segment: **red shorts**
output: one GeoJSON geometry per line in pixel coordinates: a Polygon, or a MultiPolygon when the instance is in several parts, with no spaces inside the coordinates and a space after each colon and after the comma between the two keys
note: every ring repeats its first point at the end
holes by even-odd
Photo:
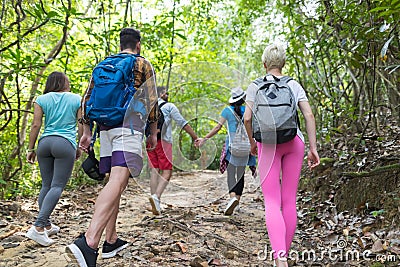
{"type": "Polygon", "coordinates": [[[172,170],[172,144],[162,140],[158,140],[157,143],[155,150],[151,151],[147,151],[149,161],[151,169],[152,168],[156,168],[162,170],[172,170]]]}

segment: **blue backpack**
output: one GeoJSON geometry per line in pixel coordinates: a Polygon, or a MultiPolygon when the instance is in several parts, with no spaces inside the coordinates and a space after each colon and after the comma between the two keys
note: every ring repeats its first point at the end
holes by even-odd
{"type": "Polygon", "coordinates": [[[122,124],[124,119],[125,114],[136,91],[134,87],[134,78],[133,69],[137,55],[129,54],[118,54],[107,57],[94,68],[92,75],[94,86],[92,90],[90,98],[86,105],[86,114],[92,123],[94,121],[105,126],[114,126],[122,124]]]}

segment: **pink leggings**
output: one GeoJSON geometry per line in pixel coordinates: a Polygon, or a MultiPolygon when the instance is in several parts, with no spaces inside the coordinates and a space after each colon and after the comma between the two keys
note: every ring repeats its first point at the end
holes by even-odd
{"type": "Polygon", "coordinates": [[[297,136],[292,140],[282,144],[273,145],[260,143],[257,143],[258,149],[258,161],[261,187],[264,197],[266,225],[271,245],[274,252],[274,258],[287,256],[295,233],[297,221],[296,198],[297,189],[304,155],[305,146],[302,140],[297,136]],[[282,179],[279,178],[282,171],[282,179]]]}

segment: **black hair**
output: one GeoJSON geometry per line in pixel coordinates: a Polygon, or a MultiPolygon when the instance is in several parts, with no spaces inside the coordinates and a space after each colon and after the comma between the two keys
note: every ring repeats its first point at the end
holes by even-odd
{"type": "Polygon", "coordinates": [[[242,112],[241,107],[245,102],[244,98],[242,98],[237,101],[231,104],[231,105],[234,109],[235,112],[239,118],[242,118],[243,116],[242,112]]]}
{"type": "Polygon", "coordinates": [[[67,76],[62,72],[60,72],[54,71],[48,76],[43,94],[45,94],[51,92],[57,92],[65,90],[70,88],[70,84],[67,76]]]}
{"type": "Polygon", "coordinates": [[[166,87],[164,86],[157,86],[157,94],[159,98],[163,92],[164,93],[165,90],[166,92],[166,87]]]}
{"type": "Polygon", "coordinates": [[[141,41],[140,31],[132,28],[125,28],[121,30],[120,35],[120,46],[121,50],[128,49],[134,50],[136,47],[137,43],[141,41]]]}

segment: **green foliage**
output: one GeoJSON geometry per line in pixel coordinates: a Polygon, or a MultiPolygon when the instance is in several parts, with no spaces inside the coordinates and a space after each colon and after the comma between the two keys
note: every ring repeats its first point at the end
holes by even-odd
{"type": "MultiPolygon", "coordinates": [[[[274,2],[262,0],[229,0],[173,1],[173,5],[164,1],[143,1],[139,2],[103,0],[99,1],[56,1],[42,2],[23,1],[16,5],[13,1],[5,1],[0,11],[0,143],[2,150],[0,157],[0,199],[36,193],[40,183],[36,165],[27,165],[25,159],[25,149],[31,121],[32,104],[35,97],[41,94],[45,77],[54,70],[63,71],[70,77],[72,91],[82,95],[87,86],[93,67],[106,56],[119,51],[118,35],[121,28],[127,26],[139,28],[142,33],[142,54],[153,64],[159,85],[169,85],[170,100],[177,105],[199,135],[203,136],[214,127],[222,109],[226,106],[230,88],[239,85],[246,89],[251,80],[266,73],[260,59],[266,44],[276,40],[286,43],[288,47],[287,63],[284,72],[295,77],[305,88],[317,120],[319,141],[331,142],[336,134],[353,136],[352,131],[361,137],[370,128],[379,134],[378,114],[400,118],[399,94],[399,4],[399,0],[337,1],[282,0],[274,2]]],[[[184,157],[195,161],[200,158],[200,152],[191,145],[189,136],[177,130],[174,136],[179,143],[184,157]]],[[[213,138],[216,145],[216,158],[210,167],[217,168],[220,146],[224,143],[226,128],[213,138]]],[[[80,172],[75,170],[71,186],[87,182],[80,172]]]]}
{"type": "MultiPolygon", "coordinates": [[[[398,94],[397,77],[394,73],[398,65],[398,50],[393,42],[398,31],[398,24],[394,18],[398,12],[395,1],[374,1],[372,5],[364,1],[339,1],[333,2],[325,1],[315,4],[314,8],[306,1],[280,1],[278,6],[287,19],[287,26],[292,31],[288,34],[290,59],[287,61],[296,63],[287,67],[294,73],[312,97],[313,108],[317,118],[318,125],[323,129],[334,129],[338,127],[344,127],[356,131],[361,131],[369,126],[363,118],[374,118],[378,101],[388,102],[388,107],[394,115],[399,113],[398,105],[392,100],[398,94]],[[389,61],[395,65],[388,65],[389,61]],[[384,9],[383,13],[377,14],[384,9]]],[[[331,134],[329,130],[322,132],[328,141],[331,134]]],[[[389,114],[388,109],[380,109],[381,114],[389,114]]]]}
{"type": "Polygon", "coordinates": [[[372,214],[375,218],[376,217],[385,213],[386,212],[382,209],[380,210],[376,210],[371,212],[371,216],[372,214]]]}

